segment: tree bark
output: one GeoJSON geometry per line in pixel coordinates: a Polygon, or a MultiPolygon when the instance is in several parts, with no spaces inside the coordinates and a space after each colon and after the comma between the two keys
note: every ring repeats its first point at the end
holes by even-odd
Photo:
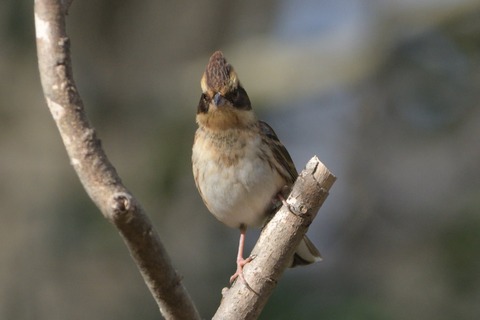
{"type": "Polygon", "coordinates": [[[249,319],[257,319],[274,289],[281,276],[289,263],[296,249],[326,198],[331,187],[336,179],[315,155],[308,163],[297,179],[287,200],[288,207],[284,204],[264,228],[251,254],[254,259],[244,267],[244,277],[248,285],[238,279],[230,289],[224,289],[222,301],[213,319],[217,320],[226,319],[232,320],[249,319]]]}
{"type": "Polygon", "coordinates": [[[140,204],[122,183],[114,168],[108,159],[94,130],[87,120],[83,104],[73,79],[69,46],[69,39],[66,34],[65,17],[70,1],[52,0],[35,0],[35,22],[38,62],[43,91],[49,108],[59,130],[72,165],[89,196],[102,212],[105,218],[115,225],[125,242],[146,283],[157,303],[163,316],[167,319],[201,319],[186,290],[181,283],[181,278],[174,269],[157,233],[140,204]]]}

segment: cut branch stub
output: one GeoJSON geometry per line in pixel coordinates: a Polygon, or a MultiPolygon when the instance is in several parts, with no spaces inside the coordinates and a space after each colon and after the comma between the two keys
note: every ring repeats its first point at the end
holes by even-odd
{"type": "Polygon", "coordinates": [[[279,210],[264,228],[252,252],[253,260],[244,267],[244,276],[251,289],[246,286],[242,281],[238,281],[229,289],[224,289],[222,302],[213,319],[256,319],[259,315],[285,269],[290,262],[295,250],[299,244],[324,201],[328,195],[328,192],[336,179],[317,157],[313,157],[299,176],[293,187],[290,195],[286,201],[289,207],[283,206],[279,210]]]}

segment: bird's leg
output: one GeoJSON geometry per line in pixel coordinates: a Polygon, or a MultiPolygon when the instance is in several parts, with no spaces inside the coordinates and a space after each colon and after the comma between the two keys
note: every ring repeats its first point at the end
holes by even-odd
{"type": "Polygon", "coordinates": [[[271,212],[272,214],[279,210],[282,205],[282,204],[287,206],[288,207],[286,200],[292,188],[286,185],[280,189],[278,193],[273,196],[271,201],[272,203],[272,210],[271,212]]]}
{"type": "Polygon", "coordinates": [[[291,187],[285,185],[280,191],[277,195],[277,197],[283,204],[284,205],[288,208],[290,207],[286,201],[286,197],[288,197],[288,196],[291,191],[291,187]]]}
{"type": "Polygon", "coordinates": [[[243,275],[243,267],[253,259],[251,256],[246,259],[243,258],[244,245],[245,243],[246,228],[243,224],[240,227],[240,237],[238,251],[236,262],[237,266],[237,269],[234,275],[232,275],[230,279],[230,283],[232,284],[236,278],[240,277],[244,282],[246,285],[246,282],[243,275]]]}
{"type": "Polygon", "coordinates": [[[284,205],[288,208],[289,208],[288,202],[287,204],[285,197],[281,194],[283,193],[278,193],[277,197],[278,197],[283,204],[284,205]]]}
{"type": "Polygon", "coordinates": [[[293,214],[298,215],[298,214],[293,211],[292,210],[289,204],[287,203],[285,194],[288,196],[291,190],[291,187],[285,186],[284,186],[280,192],[276,195],[274,199],[278,201],[279,199],[282,203],[288,210],[290,212],[293,214]]]}

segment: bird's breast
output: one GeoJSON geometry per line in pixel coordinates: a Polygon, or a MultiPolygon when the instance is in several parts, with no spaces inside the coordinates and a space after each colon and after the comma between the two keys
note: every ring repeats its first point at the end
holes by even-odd
{"type": "Polygon", "coordinates": [[[249,226],[259,226],[263,224],[268,209],[272,204],[272,199],[285,183],[282,178],[270,164],[271,151],[264,145],[260,136],[249,132],[228,132],[223,135],[213,136],[199,130],[194,143],[192,160],[195,179],[198,188],[207,207],[215,217],[225,224],[231,227],[238,227],[242,224],[249,226]]]}

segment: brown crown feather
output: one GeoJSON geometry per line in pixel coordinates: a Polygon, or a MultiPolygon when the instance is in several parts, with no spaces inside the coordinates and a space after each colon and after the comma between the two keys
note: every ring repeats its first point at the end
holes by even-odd
{"type": "Polygon", "coordinates": [[[218,92],[223,88],[229,86],[230,78],[230,73],[231,67],[226,60],[222,52],[217,50],[210,58],[205,73],[207,86],[212,90],[218,92]]]}

